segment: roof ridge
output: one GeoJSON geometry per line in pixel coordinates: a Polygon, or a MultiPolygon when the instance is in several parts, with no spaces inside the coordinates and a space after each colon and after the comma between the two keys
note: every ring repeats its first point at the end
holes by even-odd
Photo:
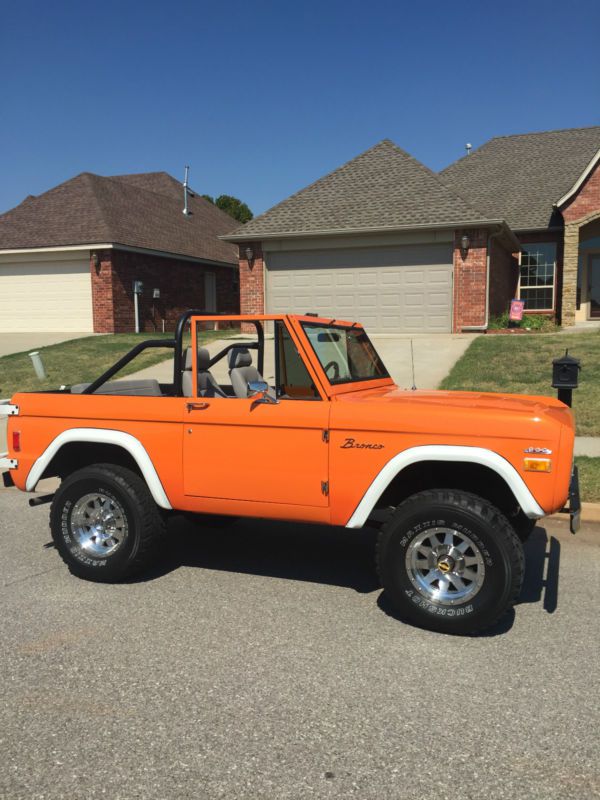
{"type": "MultiPolygon", "coordinates": [[[[121,175],[111,176],[97,176],[106,180],[110,180],[122,187],[124,186],[129,189],[146,192],[151,194],[170,199],[174,199],[160,191],[147,187],[119,180],[120,178],[132,176],[151,175],[164,175],[172,181],[183,193],[183,184],[170,174],[164,170],[143,173],[126,173],[121,175]]],[[[216,204],[207,201],[200,192],[192,187],[188,187],[190,196],[194,199],[198,201],[207,208],[212,208],[226,215],[216,204]]]]}
{"type": "Polygon", "coordinates": [[[531,131],[522,133],[508,134],[493,137],[485,142],[481,147],[490,142],[500,139],[519,138],[529,136],[539,136],[558,133],[571,133],[577,131],[585,131],[597,129],[600,130],[600,125],[591,125],[589,126],[581,126],[569,128],[561,128],[539,131],[531,131]]]}
{"type": "MultiPolygon", "coordinates": [[[[303,187],[269,208],[256,217],[253,218],[250,222],[254,223],[267,214],[273,211],[302,193],[309,190],[317,184],[331,177],[359,159],[384,144],[391,144],[395,147],[398,147],[389,139],[383,139],[376,144],[345,162],[329,172],[316,179],[309,184],[303,187]]],[[[235,229],[232,234],[244,228],[240,227],[239,229],[235,229]]]]}
{"type": "Polygon", "coordinates": [[[434,172],[433,170],[396,144],[392,142],[395,148],[413,161],[417,165],[427,171],[442,187],[445,191],[462,201],[468,209],[477,214],[482,216],[483,220],[489,219],[488,215],[481,209],[479,209],[470,201],[453,187],[449,186],[440,176],[439,174],[434,172]]]}
{"type": "MultiPolygon", "coordinates": [[[[477,209],[443,181],[426,165],[401,147],[389,138],[384,138],[375,144],[309,184],[293,193],[265,211],[251,221],[252,225],[266,215],[269,214],[298,196],[308,191],[316,185],[329,179],[356,162],[372,153],[384,145],[393,148],[398,154],[407,159],[434,179],[448,195],[463,202],[467,208],[478,216],[482,216],[482,212],[477,209]]],[[[245,228],[241,227],[231,231],[231,235],[241,234],[245,228]]],[[[487,215],[483,215],[484,220],[487,215]]]]}
{"type": "Polygon", "coordinates": [[[128,183],[118,179],[131,175],[157,175],[162,174],[166,175],[177,184],[177,180],[164,171],[158,171],[160,172],[142,173],[131,173],[118,176],[96,176],[103,180],[107,180],[117,184],[121,187],[125,187],[129,189],[146,192],[165,197],[165,195],[159,191],[135,184],[128,183]]]}
{"type": "Polygon", "coordinates": [[[85,172],[75,177],[83,177],[87,179],[91,189],[91,194],[94,199],[100,215],[101,222],[104,227],[108,237],[109,242],[112,235],[111,227],[107,219],[103,203],[96,191],[96,181],[102,180],[104,177],[90,172],[85,172]]]}

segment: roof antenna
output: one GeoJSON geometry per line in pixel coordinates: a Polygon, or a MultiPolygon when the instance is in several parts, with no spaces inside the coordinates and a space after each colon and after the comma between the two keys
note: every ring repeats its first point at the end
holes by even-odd
{"type": "Polygon", "coordinates": [[[412,375],[412,385],[411,390],[415,391],[417,389],[415,381],[415,374],[414,357],[413,340],[411,337],[410,341],[411,353],[412,375]]]}
{"type": "Polygon", "coordinates": [[[182,212],[186,217],[192,214],[188,207],[188,197],[195,197],[195,194],[191,191],[189,189],[188,179],[189,175],[189,166],[185,166],[185,173],[183,185],[184,195],[184,207],[182,212]]]}
{"type": "Polygon", "coordinates": [[[466,143],[465,147],[467,155],[469,155],[471,154],[472,144],[470,143],[466,143]]]}

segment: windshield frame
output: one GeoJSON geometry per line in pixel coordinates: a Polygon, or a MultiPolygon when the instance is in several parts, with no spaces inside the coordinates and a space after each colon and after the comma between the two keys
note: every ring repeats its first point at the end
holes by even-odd
{"type": "Polygon", "coordinates": [[[392,382],[392,379],[380,355],[363,327],[355,323],[346,323],[330,321],[307,320],[303,319],[299,321],[302,331],[321,370],[329,384],[333,387],[341,387],[359,383],[392,382]],[[379,375],[332,379],[325,373],[325,367],[310,338],[307,332],[306,328],[316,328],[346,331],[355,331],[366,337],[368,343],[376,355],[384,374],[379,375]]]}

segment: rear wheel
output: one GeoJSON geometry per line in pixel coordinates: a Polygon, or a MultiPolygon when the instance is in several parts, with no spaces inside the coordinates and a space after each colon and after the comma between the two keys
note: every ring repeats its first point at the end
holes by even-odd
{"type": "Polygon", "coordinates": [[[131,470],[116,465],[98,464],[80,470],[65,478],[54,497],[50,513],[50,527],[56,548],[72,573],[84,579],[101,582],[117,582],[128,578],[148,568],[157,557],[159,545],[164,536],[166,528],[164,516],[156,505],[144,481],[131,470]]]}
{"type": "Polygon", "coordinates": [[[431,490],[414,495],[401,504],[380,531],[377,553],[377,566],[386,596],[396,612],[403,618],[424,628],[454,634],[468,634],[490,627],[514,604],[520,592],[524,571],[524,559],[522,545],[508,521],[500,511],[483,499],[469,493],[450,490],[431,490]]]}

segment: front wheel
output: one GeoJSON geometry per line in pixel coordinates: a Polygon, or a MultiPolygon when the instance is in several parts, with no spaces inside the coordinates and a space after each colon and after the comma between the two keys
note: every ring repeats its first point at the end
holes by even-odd
{"type": "Polygon", "coordinates": [[[53,499],[50,514],[50,527],[55,546],[72,573],[84,579],[100,582],[116,582],[124,580],[148,568],[155,559],[166,529],[164,516],[156,505],[143,478],[130,470],[116,465],[98,464],[78,470],[63,481],[53,499]]]}
{"type": "Polygon", "coordinates": [[[401,504],[380,532],[377,551],[377,566],[386,596],[396,612],[403,618],[421,627],[451,634],[470,634],[492,626],[514,604],[521,590],[524,572],[523,548],[511,525],[501,512],[484,499],[470,493],[451,490],[431,490],[415,494],[401,504]]]}

